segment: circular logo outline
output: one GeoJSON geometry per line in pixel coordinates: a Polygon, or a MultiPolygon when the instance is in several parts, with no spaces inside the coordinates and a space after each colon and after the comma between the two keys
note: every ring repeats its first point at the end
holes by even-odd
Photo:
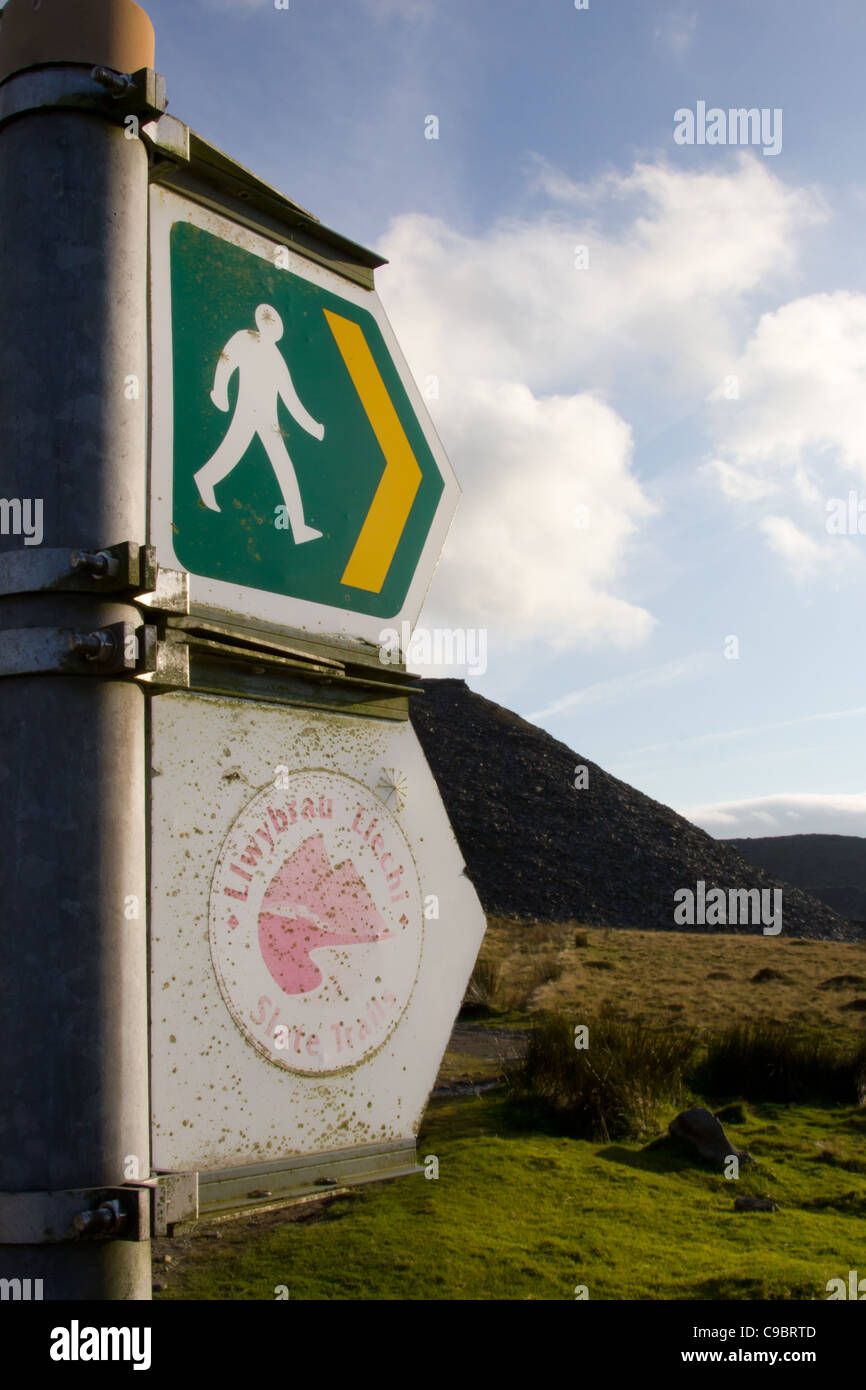
{"type": "MultiPolygon", "coordinates": [[[[239,1033],[261,1058],[281,1072],[315,1081],[347,1074],[373,1059],[393,1035],[406,1013],[414,997],[424,955],[425,925],[421,880],[413,850],[405,830],[373,788],[359,778],[330,767],[294,767],[287,774],[288,787],[281,787],[270,780],[259,786],[235,816],[221,840],[209,886],[208,921],[209,954],[222,1001],[239,1033]],[[304,778],[317,777],[360,791],[368,808],[376,811],[375,824],[379,817],[396,834],[398,846],[407,859],[405,868],[409,870],[401,884],[411,891],[416,922],[413,972],[403,999],[378,1041],[351,1060],[332,1067],[315,1068],[292,1066],[289,1050],[285,1060],[279,1053],[283,1050],[256,1036],[244,1014],[244,1007],[233,996],[225,968],[225,947],[220,945],[218,933],[225,935],[224,901],[219,880],[225,875],[231,839],[259,800],[266,804],[267,797],[285,798],[287,804],[295,806],[303,792],[291,801],[293,784],[304,778]]],[[[284,865],[316,834],[312,828],[309,836],[284,857],[260,897],[264,899],[284,865]]],[[[278,989],[282,988],[263,953],[260,960],[278,989]]],[[[254,939],[247,943],[260,953],[260,940],[254,939]]],[[[256,913],[257,925],[262,912],[260,901],[256,913]]]]}

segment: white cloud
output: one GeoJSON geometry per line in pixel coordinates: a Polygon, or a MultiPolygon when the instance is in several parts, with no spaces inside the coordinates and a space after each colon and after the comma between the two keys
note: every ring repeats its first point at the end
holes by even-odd
{"type": "Polygon", "coordinates": [[[699,826],[718,838],[729,838],[818,833],[866,836],[866,793],[842,794],[796,794],[792,793],[735,801],[681,808],[680,813],[699,826]]]}
{"type": "Polygon", "coordinates": [[[739,379],[740,400],[729,404],[719,416],[720,436],[740,466],[792,476],[808,502],[814,495],[808,490],[809,466],[828,455],[841,467],[866,481],[866,295],[843,291],[804,297],[762,316],[741,357],[732,369],[739,379]]]}
{"type": "MultiPolygon", "coordinates": [[[[647,668],[595,683],[557,698],[543,708],[526,716],[531,720],[537,722],[576,708],[602,704],[606,706],[623,699],[632,699],[643,690],[667,686],[704,675],[710,667],[710,659],[704,654],[693,654],[651,668],[647,668]]],[[[712,658],[716,666],[718,658],[712,658]]]]}
{"type": "Polygon", "coordinates": [[[632,538],[655,512],[633,471],[631,428],[605,397],[615,384],[684,398],[709,391],[729,369],[753,288],[795,265],[797,232],[821,214],[812,196],[789,188],[748,152],[730,168],[698,173],[648,163],[580,185],[538,160],[536,189],[549,203],[535,218],[507,218],[472,236],[435,217],[412,214],[395,219],[381,247],[392,263],[376,277],[399,338],[419,383],[436,376],[439,395],[430,405],[465,493],[436,581],[435,601],[450,622],[491,623],[510,638],[537,636],[559,647],[602,642],[631,646],[644,640],[653,627],[653,615],[621,594],[632,538]],[[589,269],[575,268],[575,246],[589,246],[589,269]],[[579,530],[573,519],[578,505],[589,507],[590,526],[579,530]]]}
{"type": "Polygon", "coordinates": [[[393,263],[378,274],[381,286],[414,370],[470,377],[518,380],[541,392],[566,380],[603,386],[639,372],[681,397],[710,389],[728,371],[745,323],[745,296],[796,263],[796,231],[820,215],[814,198],[788,187],[752,155],[743,152],[733,169],[695,173],[661,164],[639,163],[629,173],[608,175],[590,184],[578,184],[538,160],[535,184],[552,205],[533,219],[504,219],[475,237],[461,233],[433,217],[410,215],[395,219],[381,248],[393,263]],[[575,246],[589,246],[589,269],[575,269],[575,246]]]}
{"type": "Polygon", "coordinates": [[[542,638],[556,648],[605,641],[626,647],[645,638],[654,623],[648,612],[608,592],[617,579],[627,539],[653,510],[631,472],[632,439],[629,429],[610,407],[588,394],[538,399],[524,384],[467,379],[445,413],[450,454],[465,490],[441,563],[436,590],[437,612],[444,608],[453,622],[490,626],[510,639],[542,638]]]}
{"type": "Polygon", "coordinates": [[[825,561],[825,550],[804,533],[789,517],[769,516],[761,520],[760,527],[770,547],[785,563],[795,577],[806,578],[818,572],[825,561]]]}
{"type": "Polygon", "coordinates": [[[625,751],[623,757],[632,757],[723,742],[736,741],[757,734],[764,734],[771,731],[815,723],[832,722],[845,719],[866,717],[866,705],[843,710],[829,711],[800,716],[784,720],[763,723],[731,730],[717,731],[633,748],[625,751]]]}
{"type": "Polygon", "coordinates": [[[729,500],[751,502],[758,501],[778,491],[778,485],[744,469],[736,467],[720,459],[712,459],[699,470],[705,474],[714,474],[723,493],[729,500]]]}
{"type": "Polygon", "coordinates": [[[851,546],[826,533],[826,500],[831,496],[846,496],[850,482],[866,483],[866,295],[841,291],[804,297],[761,317],[741,356],[729,369],[738,380],[739,398],[730,402],[717,399],[713,407],[717,454],[705,471],[714,472],[723,493],[734,501],[758,504],[770,495],[782,496],[798,517],[765,516],[759,523],[768,544],[789,566],[812,574],[858,560],[851,546]]]}
{"type": "Polygon", "coordinates": [[[665,16],[654,30],[654,40],[658,46],[669,51],[678,57],[683,55],[689,48],[695,35],[697,24],[697,15],[693,12],[674,11],[665,16]]]}

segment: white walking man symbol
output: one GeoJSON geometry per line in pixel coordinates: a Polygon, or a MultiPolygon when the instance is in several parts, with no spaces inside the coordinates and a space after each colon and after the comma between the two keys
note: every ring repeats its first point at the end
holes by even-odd
{"type": "Polygon", "coordinates": [[[279,315],[271,305],[262,304],[254,311],[258,331],[242,330],[234,334],[224,348],[217,363],[211,399],[218,409],[225,412],[229,409],[228,384],[235,370],[239,373],[237,404],[232,421],[222,442],[213,455],[194,476],[202,500],[210,510],[220,511],[213,490],[240,462],[256,435],[260,438],[274,471],[284,499],[294,541],[298,544],[321,537],[322,532],[305,524],[301,496],[294,467],[284,444],[278,417],[278,403],[281,399],[294,419],[310,434],[320,440],[324,437],[324,425],[315,421],[304,408],[294,388],[287,365],[277,344],[285,329],[279,315]]]}

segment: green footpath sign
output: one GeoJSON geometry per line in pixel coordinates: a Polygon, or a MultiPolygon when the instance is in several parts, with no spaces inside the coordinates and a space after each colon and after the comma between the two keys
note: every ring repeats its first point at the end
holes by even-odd
{"type": "Polygon", "coordinates": [[[154,532],[160,560],[190,571],[192,601],[219,611],[263,618],[296,628],[346,632],[375,641],[382,624],[404,619],[414,624],[456,503],[456,482],[375,293],[165,189],[152,190],[154,385],[154,445],[151,471],[154,532]]]}

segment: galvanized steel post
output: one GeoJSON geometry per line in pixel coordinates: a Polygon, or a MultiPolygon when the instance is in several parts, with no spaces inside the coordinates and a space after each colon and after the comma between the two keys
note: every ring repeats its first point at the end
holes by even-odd
{"type": "Polygon", "coordinates": [[[145,696],[139,684],[99,664],[99,643],[90,642],[93,669],[87,669],[89,635],[115,624],[142,622],[129,597],[36,582],[36,557],[145,540],[147,415],[147,151],[123,112],[151,107],[153,32],[147,16],[129,0],[9,0],[0,21],[0,626],[17,654],[0,676],[0,899],[3,915],[0,954],[0,1279],[41,1280],[44,1299],[148,1299],[151,1290],[149,1229],[141,1218],[148,1193],[128,1184],[150,1175],[147,1045],[145,696]],[[46,632],[77,632],[81,676],[28,658],[46,632]]]}

